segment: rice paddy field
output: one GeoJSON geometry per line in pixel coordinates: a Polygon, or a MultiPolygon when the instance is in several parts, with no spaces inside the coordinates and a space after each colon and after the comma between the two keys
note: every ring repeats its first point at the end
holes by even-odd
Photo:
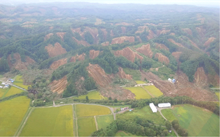
{"type": "Polygon", "coordinates": [[[176,106],[172,109],[162,110],[163,115],[169,120],[172,121],[173,119],[177,119],[179,122],[180,126],[187,130],[189,134],[189,136],[219,136],[219,117],[215,114],[210,111],[207,110],[202,108],[186,104],[188,105],[178,105],[176,106]]]}
{"type": "Polygon", "coordinates": [[[21,75],[17,75],[15,81],[14,80],[13,84],[23,88],[27,90],[29,85],[23,85],[23,80],[21,75]]]}
{"type": "Polygon", "coordinates": [[[147,82],[141,81],[136,81],[137,84],[145,84],[147,82]]]}
{"type": "Polygon", "coordinates": [[[114,121],[113,115],[107,115],[105,116],[97,116],[96,118],[98,125],[98,129],[102,129],[101,128],[105,129],[108,125],[114,121]]]}
{"type": "Polygon", "coordinates": [[[153,85],[149,86],[144,86],[145,89],[150,92],[153,96],[158,97],[163,95],[163,93],[157,88],[153,85]]]}
{"type": "Polygon", "coordinates": [[[145,106],[147,107],[144,107],[140,109],[137,108],[136,110],[136,108],[132,111],[131,112],[129,111],[126,112],[121,114],[116,115],[117,117],[117,119],[126,119],[124,120],[129,119],[127,120],[131,119],[132,119],[138,116],[139,117],[149,120],[154,121],[154,123],[164,125],[165,121],[162,117],[159,112],[155,113],[153,113],[149,106],[145,106]]]}
{"type": "Polygon", "coordinates": [[[24,96],[22,96],[9,100],[5,101],[0,103],[0,135],[3,136],[13,136],[19,127],[28,109],[30,101],[31,100],[24,96]]]}
{"type": "Polygon", "coordinates": [[[97,91],[92,91],[88,93],[89,94],[78,96],[80,97],[75,97],[73,98],[82,99],[86,99],[86,97],[87,95],[89,99],[99,100],[106,99],[97,91]]]}
{"type": "Polygon", "coordinates": [[[68,106],[57,107],[43,108],[35,108],[32,112],[25,125],[20,135],[21,136],[73,136],[74,134],[73,129],[73,110],[72,105],[68,105],[68,106]]]}
{"type": "Polygon", "coordinates": [[[219,92],[215,92],[215,93],[217,96],[220,101],[220,99],[219,92]]]}
{"type": "Polygon", "coordinates": [[[12,86],[11,87],[5,96],[6,97],[16,94],[23,92],[22,90],[12,86]]]}
{"type": "Polygon", "coordinates": [[[78,124],[78,136],[90,136],[95,130],[96,132],[96,128],[95,121],[94,117],[87,117],[85,118],[78,118],[77,122],[78,124]]]}
{"type": "Polygon", "coordinates": [[[109,108],[102,106],[94,105],[78,104],[76,106],[76,113],[77,117],[82,117],[91,116],[102,115],[106,115],[111,114],[111,112],[109,108]]]}
{"type": "Polygon", "coordinates": [[[148,99],[152,97],[141,87],[125,87],[125,89],[127,89],[131,91],[131,92],[135,94],[135,98],[138,99],[148,99]]]}
{"type": "Polygon", "coordinates": [[[9,88],[4,89],[0,88],[0,98],[2,98],[6,95],[9,90],[9,88]]]}

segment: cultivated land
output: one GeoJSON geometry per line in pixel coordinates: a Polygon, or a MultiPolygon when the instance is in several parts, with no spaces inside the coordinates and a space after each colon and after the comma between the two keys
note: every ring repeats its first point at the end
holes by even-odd
{"type": "Polygon", "coordinates": [[[0,103],[0,135],[3,136],[13,136],[17,130],[25,114],[26,113],[29,106],[30,101],[31,100],[26,97],[23,96],[8,100],[0,103]]]}
{"type": "Polygon", "coordinates": [[[87,117],[85,118],[80,118],[77,120],[78,126],[78,135],[81,136],[90,136],[95,130],[96,132],[96,127],[94,117],[87,117]]]}
{"type": "Polygon", "coordinates": [[[28,85],[23,85],[23,80],[21,75],[17,75],[15,81],[14,80],[13,84],[23,88],[27,90],[28,89],[28,85]]]}
{"type": "Polygon", "coordinates": [[[109,108],[102,106],[93,105],[77,104],[76,107],[76,111],[77,117],[82,117],[91,116],[102,115],[106,115],[111,114],[111,112],[109,108]]]}
{"type": "Polygon", "coordinates": [[[136,81],[137,84],[143,84],[147,82],[141,81],[136,81]]]}
{"type": "Polygon", "coordinates": [[[32,112],[20,135],[21,136],[73,136],[74,134],[73,129],[73,110],[72,105],[68,105],[68,106],[57,107],[45,108],[35,108],[32,112]]]}
{"type": "Polygon", "coordinates": [[[215,93],[218,97],[219,101],[220,99],[219,92],[215,92],[215,93]]]}
{"type": "Polygon", "coordinates": [[[138,99],[148,99],[152,97],[142,88],[140,87],[127,87],[124,89],[127,89],[131,91],[131,92],[135,94],[135,98],[138,99]]]}
{"type": "Polygon", "coordinates": [[[116,136],[122,137],[133,136],[135,137],[135,135],[133,135],[133,134],[122,131],[118,131],[115,135],[116,136]]]}
{"type": "Polygon", "coordinates": [[[168,116],[172,113],[179,122],[181,127],[185,128],[188,132],[190,137],[191,136],[219,136],[219,117],[215,114],[210,111],[207,110],[202,108],[190,105],[177,105],[172,109],[166,110],[164,114],[164,110],[162,110],[163,115],[169,120],[174,119],[173,116],[168,116]]]}
{"type": "Polygon", "coordinates": [[[23,92],[22,90],[12,86],[11,87],[5,96],[6,97],[16,94],[23,92]]]}
{"type": "Polygon", "coordinates": [[[164,94],[157,88],[153,85],[151,86],[145,86],[143,87],[153,95],[156,97],[161,96],[164,94]]]}
{"type": "Polygon", "coordinates": [[[3,98],[7,93],[9,89],[10,88],[2,89],[0,87],[0,98],[3,98]]]}
{"type": "Polygon", "coordinates": [[[114,121],[113,115],[108,115],[104,116],[98,116],[96,117],[98,125],[98,129],[104,128],[103,129],[107,127],[110,123],[114,121]]]}
{"type": "Polygon", "coordinates": [[[124,112],[126,113],[119,114],[117,115],[117,119],[127,119],[127,120],[135,118],[136,116],[147,119],[148,120],[154,121],[155,123],[164,125],[165,120],[163,119],[159,113],[160,112],[154,113],[153,113],[149,106],[147,106],[141,109],[137,109],[139,108],[132,110],[134,111],[129,112],[131,111],[124,112]]]}
{"type": "Polygon", "coordinates": [[[89,94],[78,96],[80,97],[75,97],[73,98],[82,99],[86,99],[86,97],[87,95],[89,99],[100,100],[104,99],[103,95],[102,97],[101,94],[97,91],[92,91],[88,93],[89,94]]]}

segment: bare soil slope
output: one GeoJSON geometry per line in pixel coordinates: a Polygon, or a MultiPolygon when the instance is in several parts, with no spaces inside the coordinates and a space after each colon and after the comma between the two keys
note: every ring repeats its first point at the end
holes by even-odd
{"type": "Polygon", "coordinates": [[[152,58],[153,54],[152,50],[151,52],[150,44],[146,44],[148,45],[143,45],[139,48],[138,48],[135,50],[143,54],[148,57],[152,58]]]}
{"type": "Polygon", "coordinates": [[[90,50],[89,54],[90,58],[91,59],[92,59],[96,58],[99,54],[100,51],[90,50]]]}
{"type": "Polygon", "coordinates": [[[131,48],[127,47],[121,50],[115,51],[114,54],[116,56],[123,56],[132,62],[136,61],[135,60],[135,57],[141,60],[142,62],[143,57],[138,54],[130,49],[131,48]]]}
{"type": "Polygon", "coordinates": [[[61,79],[52,81],[49,85],[50,88],[52,92],[58,92],[56,93],[60,94],[65,90],[68,83],[67,78],[67,76],[65,76],[61,79]]]}
{"type": "Polygon", "coordinates": [[[132,36],[121,36],[123,37],[119,37],[112,39],[112,40],[111,44],[121,44],[125,42],[125,41],[129,41],[131,43],[135,42],[135,38],[132,36]]]}
{"type": "Polygon", "coordinates": [[[155,58],[157,58],[159,62],[164,63],[167,65],[169,64],[169,60],[168,57],[167,57],[160,53],[156,53],[155,56],[155,58]]]}
{"type": "Polygon", "coordinates": [[[127,79],[132,80],[132,76],[128,74],[126,74],[123,70],[123,68],[119,67],[119,72],[116,74],[118,74],[120,78],[125,79],[127,79]]]}
{"type": "Polygon", "coordinates": [[[64,54],[67,52],[60,44],[61,43],[56,42],[54,45],[54,46],[51,44],[50,44],[44,48],[47,50],[47,51],[50,57],[54,57],[59,55],[64,54]]]}
{"type": "Polygon", "coordinates": [[[61,59],[54,62],[50,65],[50,68],[54,70],[63,65],[67,63],[67,58],[63,58],[65,59],[61,59]]]}

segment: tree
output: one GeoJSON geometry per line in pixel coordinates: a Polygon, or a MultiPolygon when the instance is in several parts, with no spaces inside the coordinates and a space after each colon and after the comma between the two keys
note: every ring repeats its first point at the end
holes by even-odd
{"type": "Polygon", "coordinates": [[[89,99],[87,95],[86,98],[86,102],[89,102],[89,99]]]}
{"type": "Polygon", "coordinates": [[[167,130],[171,130],[171,123],[168,121],[166,121],[165,125],[167,129],[167,130]]]}
{"type": "Polygon", "coordinates": [[[110,97],[107,99],[112,100],[112,98],[110,97]]]}
{"type": "Polygon", "coordinates": [[[117,99],[114,99],[114,102],[117,103],[117,99]]]}
{"type": "Polygon", "coordinates": [[[85,38],[85,42],[86,40],[89,44],[93,44],[94,42],[93,36],[88,32],[86,32],[84,36],[85,38]]]}

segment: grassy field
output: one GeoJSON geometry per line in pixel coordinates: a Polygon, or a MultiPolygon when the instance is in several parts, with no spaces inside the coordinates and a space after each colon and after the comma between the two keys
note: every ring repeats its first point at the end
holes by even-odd
{"type": "Polygon", "coordinates": [[[23,85],[23,80],[21,75],[17,75],[15,81],[14,80],[13,84],[23,88],[27,90],[29,85],[23,85]]]}
{"type": "Polygon", "coordinates": [[[73,98],[82,99],[86,99],[86,97],[87,95],[89,99],[101,100],[105,98],[97,91],[92,91],[88,93],[89,94],[78,96],[80,97],[75,97],[73,98]]]}
{"type": "Polygon", "coordinates": [[[68,106],[57,107],[45,108],[35,108],[31,114],[20,135],[21,136],[72,136],[74,135],[73,130],[73,110],[72,105],[68,105],[68,106]]]}
{"type": "Polygon", "coordinates": [[[77,104],[76,107],[76,111],[77,117],[93,116],[98,115],[106,115],[111,113],[110,109],[106,107],[102,106],[93,105],[77,104]]]}
{"type": "Polygon", "coordinates": [[[1,98],[6,95],[9,89],[10,88],[2,89],[0,87],[0,98],[1,98]]]}
{"type": "Polygon", "coordinates": [[[17,130],[29,106],[30,100],[30,99],[24,96],[23,96],[8,100],[0,103],[0,136],[13,136],[17,130]]]}
{"type": "Polygon", "coordinates": [[[118,131],[115,135],[116,136],[123,137],[130,136],[134,136],[135,137],[135,135],[133,135],[133,134],[122,131],[118,131]]]}
{"type": "Polygon", "coordinates": [[[145,84],[147,82],[141,81],[136,81],[137,84],[145,84]]]}
{"type": "Polygon", "coordinates": [[[154,113],[153,113],[149,106],[147,106],[141,109],[137,109],[139,108],[133,110],[133,111],[130,112],[128,111],[124,113],[116,115],[117,117],[117,119],[126,119],[124,120],[128,119],[126,120],[132,119],[138,116],[139,117],[149,120],[154,121],[154,123],[160,124],[164,125],[165,121],[159,113],[160,112],[154,113]]]}
{"type": "Polygon", "coordinates": [[[114,121],[113,115],[108,115],[104,116],[98,116],[96,117],[98,125],[98,129],[104,128],[103,129],[107,127],[110,123],[114,121]]]}
{"type": "Polygon", "coordinates": [[[145,86],[143,87],[153,95],[156,97],[161,96],[164,94],[157,88],[153,85],[151,86],[145,86]]]}
{"type": "Polygon", "coordinates": [[[178,120],[177,119],[173,113],[170,109],[165,109],[160,111],[162,112],[162,113],[167,119],[168,120],[171,122],[174,120],[178,120]]]}
{"type": "Polygon", "coordinates": [[[139,70],[135,70],[127,68],[123,68],[124,72],[127,74],[129,74],[133,76],[131,77],[135,80],[140,80],[141,76],[141,74],[139,70]]]}
{"type": "Polygon", "coordinates": [[[23,92],[22,90],[12,86],[11,87],[5,96],[6,97],[16,94],[23,92]]]}
{"type": "Polygon", "coordinates": [[[94,117],[88,117],[86,118],[79,118],[77,122],[78,124],[78,135],[81,136],[90,136],[95,130],[96,132],[96,127],[94,117]]]}
{"type": "Polygon", "coordinates": [[[138,99],[148,99],[152,97],[141,87],[127,87],[124,89],[127,89],[131,91],[131,92],[135,94],[135,98],[138,99]]]}
{"type": "Polygon", "coordinates": [[[172,113],[179,122],[181,126],[187,130],[189,134],[189,136],[219,136],[219,117],[215,114],[210,111],[206,110],[205,109],[190,105],[183,105],[179,106],[179,105],[172,109],[166,110],[171,112],[166,112],[162,111],[162,112],[167,119],[169,120],[173,119],[173,115],[172,117],[168,116],[172,113]]]}

